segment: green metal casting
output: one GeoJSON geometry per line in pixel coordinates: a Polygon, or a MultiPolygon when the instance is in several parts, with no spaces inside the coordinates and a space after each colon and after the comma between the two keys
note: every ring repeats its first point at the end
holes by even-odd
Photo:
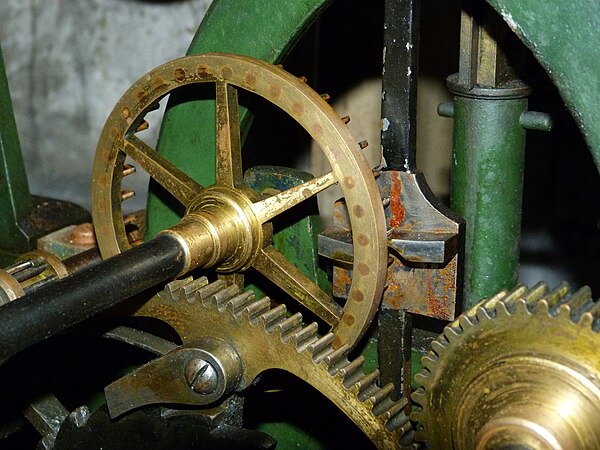
{"type": "Polygon", "coordinates": [[[21,229],[20,224],[30,214],[32,202],[22,157],[20,145],[16,127],[2,53],[0,48],[0,212],[0,249],[11,252],[20,252],[28,250],[29,241],[25,232],[21,229]]]}
{"type": "MultiPolygon", "coordinates": [[[[244,54],[274,63],[279,61],[320,13],[333,0],[269,0],[268,4],[263,0],[215,0],[200,25],[187,54],[211,52],[230,52],[244,54]]],[[[176,105],[170,104],[163,120],[158,148],[160,152],[176,165],[183,168],[193,178],[205,186],[215,182],[215,125],[214,100],[196,100],[176,105]]],[[[161,230],[177,222],[179,215],[156,194],[150,193],[148,205],[148,235],[153,236],[161,230]]],[[[241,127],[248,124],[249,116],[246,109],[240,105],[241,127]]]]}
{"type": "Polygon", "coordinates": [[[518,267],[525,141],[525,131],[519,121],[522,114],[527,108],[527,98],[499,99],[472,98],[460,95],[454,95],[454,151],[451,193],[451,209],[466,220],[466,229],[463,309],[469,309],[483,298],[512,287],[516,284],[518,267]]]}
{"type": "Polygon", "coordinates": [[[600,2],[596,0],[561,1],[535,0],[488,0],[522,41],[528,46],[547,72],[559,90],[563,99],[578,123],[587,141],[599,172],[600,170],[600,123],[598,109],[600,102],[600,89],[598,83],[598,75],[600,71],[600,2]]]}

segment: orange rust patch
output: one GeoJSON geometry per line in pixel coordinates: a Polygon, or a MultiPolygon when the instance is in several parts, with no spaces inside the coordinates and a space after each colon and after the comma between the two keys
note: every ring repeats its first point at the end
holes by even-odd
{"type": "Polygon", "coordinates": [[[335,350],[336,349],[340,348],[343,344],[343,343],[340,337],[336,335],[333,340],[332,342],[332,346],[335,350]]]}
{"type": "Polygon", "coordinates": [[[391,173],[391,177],[390,204],[390,213],[391,211],[390,226],[393,227],[398,227],[401,223],[405,216],[405,211],[401,202],[401,198],[402,184],[399,173],[395,171],[391,173]]]}
{"type": "Polygon", "coordinates": [[[109,132],[110,136],[113,140],[115,140],[119,138],[119,130],[116,128],[111,128],[109,132]]]}
{"type": "Polygon", "coordinates": [[[233,72],[232,68],[228,66],[225,66],[221,68],[221,74],[225,79],[229,79],[232,77],[233,73],[233,72]]]}
{"type": "Polygon", "coordinates": [[[353,188],[355,184],[354,180],[351,176],[347,176],[344,178],[344,182],[345,186],[351,189],[353,188]]]}
{"type": "Polygon", "coordinates": [[[138,92],[136,97],[140,103],[146,103],[146,102],[148,98],[148,94],[143,90],[142,90],[138,92]]]}
{"type": "Polygon", "coordinates": [[[184,81],[186,77],[186,73],[185,69],[181,68],[176,68],[174,74],[175,72],[175,76],[176,80],[180,81],[184,81]]]}
{"type": "Polygon", "coordinates": [[[355,322],[355,317],[350,314],[347,313],[343,315],[342,320],[346,326],[353,326],[355,322]]]}
{"type": "Polygon", "coordinates": [[[201,77],[208,77],[209,75],[208,71],[206,66],[199,64],[196,67],[196,74],[201,77]]]}
{"type": "Polygon", "coordinates": [[[364,216],[364,210],[362,206],[358,205],[356,205],[353,209],[354,214],[356,217],[361,218],[364,216]]]}
{"type": "Polygon", "coordinates": [[[358,237],[358,241],[359,245],[364,246],[368,246],[370,242],[369,238],[368,236],[364,234],[360,234],[358,237]]]}
{"type": "Polygon", "coordinates": [[[312,126],[312,133],[317,137],[321,136],[323,133],[323,129],[320,124],[316,124],[312,126]]]}

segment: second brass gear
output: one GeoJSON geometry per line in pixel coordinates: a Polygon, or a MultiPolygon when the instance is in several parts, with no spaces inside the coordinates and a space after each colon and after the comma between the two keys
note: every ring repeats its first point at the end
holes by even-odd
{"type": "Polygon", "coordinates": [[[347,345],[335,350],[332,345],[333,333],[319,337],[316,322],[305,326],[300,312],[289,316],[283,303],[273,308],[268,296],[256,301],[252,291],[241,292],[236,285],[226,286],[222,279],[209,284],[205,276],[195,280],[191,278],[176,280],[168,284],[165,289],[141,306],[135,315],[155,317],[170,322],[184,344],[192,344],[206,338],[215,338],[225,341],[233,347],[243,362],[243,374],[238,389],[245,389],[264,371],[275,368],[287,371],[313,386],[332,402],[356,424],[379,449],[414,448],[412,442],[412,426],[405,412],[407,405],[406,399],[392,400],[393,387],[391,383],[382,387],[378,386],[379,370],[364,374],[363,369],[364,358],[360,356],[353,360],[347,360],[351,348],[347,345]]]}
{"type": "Polygon", "coordinates": [[[412,419],[418,422],[416,437],[433,449],[484,449],[492,448],[555,449],[600,448],[600,303],[593,301],[589,288],[584,288],[571,295],[565,283],[551,291],[545,283],[530,289],[520,286],[509,292],[504,291],[474,307],[445,328],[444,333],[432,342],[432,351],[422,359],[424,369],[414,377],[420,386],[411,397],[421,407],[412,414],[412,419]]]}

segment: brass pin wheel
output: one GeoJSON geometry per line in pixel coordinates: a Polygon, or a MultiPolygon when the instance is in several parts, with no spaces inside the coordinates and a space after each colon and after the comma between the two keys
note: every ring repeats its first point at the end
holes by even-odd
{"type": "Polygon", "coordinates": [[[372,173],[344,122],[326,102],[304,82],[278,67],[245,56],[226,54],[205,54],[177,59],[154,69],[137,81],[121,98],[108,118],[100,138],[94,162],[92,182],[92,209],[100,251],[107,258],[130,248],[122,217],[122,183],[125,160],[128,155],[187,209],[179,224],[164,231],[177,237],[187,251],[186,271],[201,267],[215,267],[220,273],[238,273],[252,267],[282,288],[292,297],[312,311],[330,326],[335,336],[334,346],[354,345],[372,321],[382,293],[387,258],[384,212],[372,173]],[[352,284],[346,304],[342,308],[270,244],[269,223],[273,218],[336,183],[340,185],[345,198],[353,232],[354,259],[352,284]],[[262,200],[242,182],[241,144],[237,94],[238,87],[251,92],[273,103],[294,118],[318,144],[331,164],[332,171],[262,200]],[[214,83],[216,96],[216,183],[212,186],[202,186],[142,141],[135,133],[145,125],[144,117],[166,95],[181,87],[199,83],[214,83]]]}

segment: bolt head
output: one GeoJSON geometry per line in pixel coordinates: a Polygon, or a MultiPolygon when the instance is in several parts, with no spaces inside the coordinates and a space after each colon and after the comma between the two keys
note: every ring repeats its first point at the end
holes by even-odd
{"type": "Polygon", "coordinates": [[[199,358],[189,361],[185,368],[185,378],[187,383],[194,392],[205,395],[212,394],[217,388],[219,384],[219,376],[214,366],[208,361],[199,358]]]}

